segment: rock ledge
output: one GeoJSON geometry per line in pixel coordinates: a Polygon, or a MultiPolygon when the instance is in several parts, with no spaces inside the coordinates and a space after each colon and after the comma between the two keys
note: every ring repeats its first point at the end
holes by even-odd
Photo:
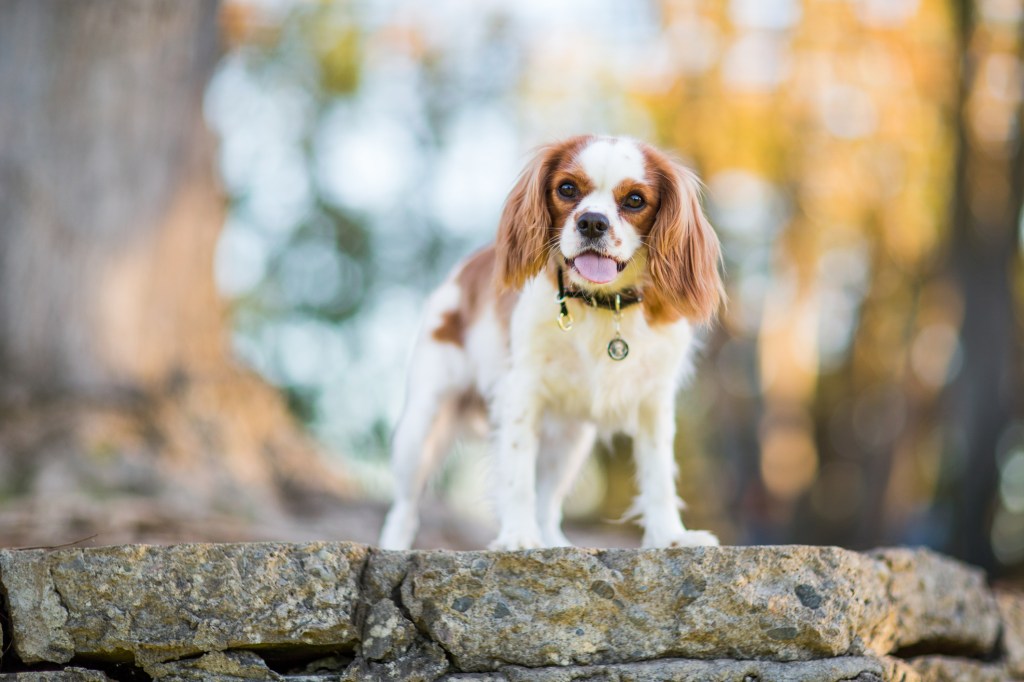
{"type": "Polygon", "coordinates": [[[981,572],[927,550],[886,549],[864,554],[831,547],[788,546],[625,550],[554,549],[519,552],[389,552],[349,543],[253,543],[14,551],[0,549],[0,592],[3,598],[4,653],[0,663],[0,680],[296,680],[302,682],[337,680],[635,680],[807,681],[872,680],[1024,680],[1024,596],[990,591],[981,572]]]}

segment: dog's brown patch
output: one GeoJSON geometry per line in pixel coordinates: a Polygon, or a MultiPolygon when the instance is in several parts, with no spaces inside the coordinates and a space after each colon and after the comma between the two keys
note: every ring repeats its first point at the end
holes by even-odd
{"type": "Polygon", "coordinates": [[[590,136],[578,136],[540,148],[521,174],[506,201],[499,223],[497,245],[496,278],[500,289],[518,290],[531,278],[541,272],[550,258],[557,235],[556,226],[560,226],[576,202],[562,199],[557,193],[557,186],[566,180],[585,184],[590,180],[583,174],[572,174],[572,161],[580,149],[594,138],[590,136]]]}
{"type": "Polygon", "coordinates": [[[492,306],[502,329],[507,331],[511,314],[518,296],[518,292],[507,290],[498,295],[495,288],[496,254],[493,244],[481,250],[466,260],[455,276],[455,281],[459,289],[460,295],[457,307],[448,311],[443,315],[441,323],[432,333],[433,339],[464,347],[466,332],[481,316],[488,306],[492,306]]]}
{"type": "Polygon", "coordinates": [[[452,310],[447,312],[443,315],[441,324],[432,333],[433,338],[438,341],[450,343],[461,346],[464,340],[464,326],[458,310],[452,310]]]}
{"type": "Polygon", "coordinates": [[[713,317],[724,298],[724,291],[718,268],[720,257],[719,241],[704,213],[700,201],[700,184],[695,174],[648,146],[644,146],[648,172],[660,184],[657,215],[645,234],[649,252],[647,283],[644,288],[646,318],[653,323],[670,323],[683,317],[699,322],[707,322],[713,317]]]}

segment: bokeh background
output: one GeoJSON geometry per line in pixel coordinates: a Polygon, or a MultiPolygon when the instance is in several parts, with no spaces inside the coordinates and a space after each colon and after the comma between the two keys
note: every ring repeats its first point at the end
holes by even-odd
{"type": "MultiPolygon", "coordinates": [[[[306,533],[371,538],[388,495],[387,445],[404,393],[404,370],[424,298],[456,260],[492,239],[503,200],[533,146],[581,131],[627,135],[661,146],[695,169],[707,184],[705,206],[723,242],[729,305],[704,336],[698,376],[680,395],[677,448],[688,526],[712,529],[729,543],[821,543],[863,548],[884,544],[928,544],[1013,579],[1024,572],[1024,423],[1021,419],[1021,209],[1024,196],[1024,154],[1021,149],[1024,4],[1018,0],[572,0],[563,2],[226,0],[188,25],[222,45],[193,86],[196,108],[216,138],[205,158],[226,203],[193,260],[212,269],[225,341],[248,380],[278,388],[288,410],[316,440],[310,447],[343,484],[331,490],[335,506],[283,505],[283,514],[304,513],[306,533]]],[[[569,503],[575,537],[628,545],[637,541],[629,527],[615,524],[633,494],[627,439],[600,445],[569,503]]],[[[487,536],[453,530],[465,518],[487,525],[486,456],[481,444],[460,443],[434,487],[442,527],[425,544],[470,545],[487,536]]],[[[179,537],[241,527],[223,520],[239,512],[259,519],[259,500],[236,507],[254,446],[269,460],[265,441],[227,441],[239,462],[188,503],[173,503],[179,537]]],[[[33,524],[47,504],[24,510],[26,484],[7,493],[6,529],[33,524]]],[[[102,428],[112,462],[137,462],[122,434],[142,429],[138,423],[102,428]]],[[[220,459],[223,443],[181,436],[183,445],[209,454],[175,470],[194,471],[220,459]]],[[[168,397],[199,415],[241,409],[234,398],[201,399],[168,397]]],[[[21,432],[34,403],[21,388],[7,412],[8,433],[21,432]]],[[[128,490],[117,475],[102,499],[174,498],[170,491],[128,490]]],[[[157,536],[173,515],[119,526],[157,536]]],[[[82,527],[95,505],[78,498],[70,517],[82,527]]],[[[20,437],[6,452],[30,452],[44,440],[20,437]]],[[[174,373],[135,382],[147,396],[174,373]]],[[[308,503],[308,488],[284,475],[286,488],[308,503]]],[[[144,439],[147,462],[161,458],[162,447],[144,439]]],[[[5,17],[29,25],[26,2],[5,17]]],[[[317,468],[302,458],[270,469],[317,468]]],[[[91,31],[88,21],[64,30],[91,31]]]]}

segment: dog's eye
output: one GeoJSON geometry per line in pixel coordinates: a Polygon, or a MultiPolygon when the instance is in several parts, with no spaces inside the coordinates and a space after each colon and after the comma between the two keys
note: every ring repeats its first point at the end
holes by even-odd
{"type": "Polygon", "coordinates": [[[575,198],[578,194],[578,189],[575,184],[568,182],[564,182],[558,186],[557,191],[560,196],[568,199],[575,198]]]}
{"type": "Polygon", "coordinates": [[[643,197],[637,193],[631,193],[622,202],[623,206],[629,209],[636,210],[642,208],[645,204],[643,197]]]}

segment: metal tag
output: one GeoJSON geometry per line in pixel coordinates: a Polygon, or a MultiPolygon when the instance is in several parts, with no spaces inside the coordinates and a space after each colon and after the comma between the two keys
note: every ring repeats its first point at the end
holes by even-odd
{"type": "Polygon", "coordinates": [[[609,343],[607,347],[607,351],[610,358],[617,361],[623,360],[629,354],[629,348],[627,343],[620,337],[614,337],[609,343]]]}

